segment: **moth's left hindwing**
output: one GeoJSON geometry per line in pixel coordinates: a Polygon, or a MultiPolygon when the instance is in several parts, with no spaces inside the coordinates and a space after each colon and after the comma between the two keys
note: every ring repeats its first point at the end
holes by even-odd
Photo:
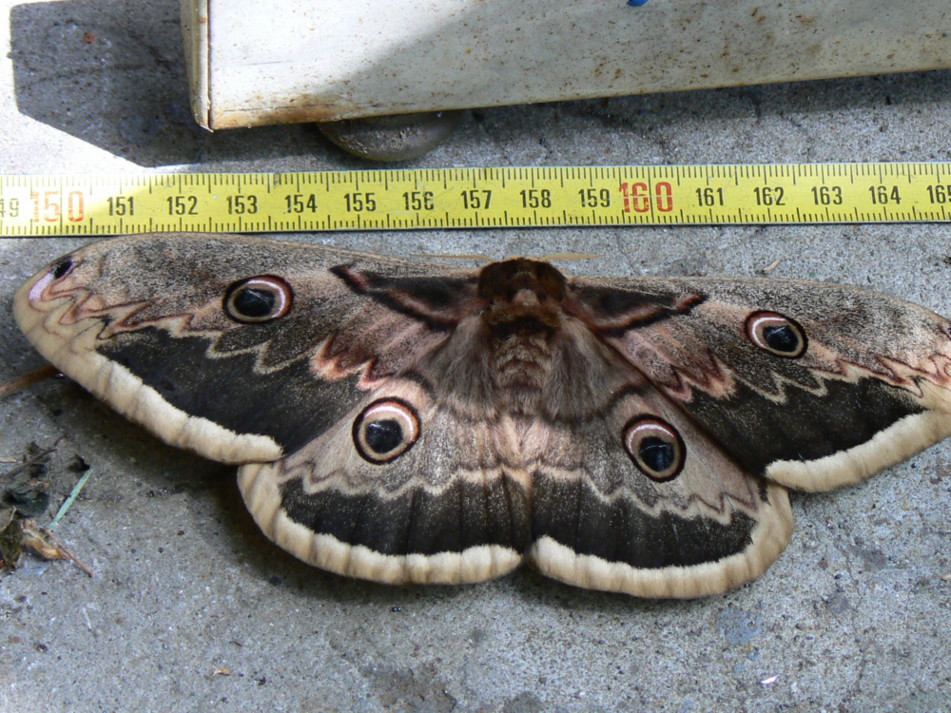
{"type": "Polygon", "coordinates": [[[726,590],[758,575],[780,554],[793,526],[784,485],[816,490],[856,481],[951,433],[951,329],[946,321],[922,308],[881,295],[830,285],[773,281],[663,279],[567,280],[552,267],[525,259],[495,263],[476,273],[310,245],[238,236],[154,235],[104,241],[73,252],[26,283],[15,299],[18,324],[43,355],[69,376],[168,442],[219,460],[240,464],[239,485],[253,516],[268,536],[301,559],[332,571],[384,582],[468,582],[504,574],[527,558],[544,573],[572,584],[645,596],[694,596],[726,590]]]}

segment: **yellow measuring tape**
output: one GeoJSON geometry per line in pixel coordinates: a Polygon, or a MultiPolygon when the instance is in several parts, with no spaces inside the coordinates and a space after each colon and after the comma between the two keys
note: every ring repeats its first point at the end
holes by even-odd
{"type": "Polygon", "coordinates": [[[951,163],[849,163],[841,164],[754,164],[657,166],[401,169],[332,172],[26,176],[0,175],[0,236],[102,235],[159,231],[251,232],[565,226],[881,222],[931,222],[951,220],[951,163]]]}

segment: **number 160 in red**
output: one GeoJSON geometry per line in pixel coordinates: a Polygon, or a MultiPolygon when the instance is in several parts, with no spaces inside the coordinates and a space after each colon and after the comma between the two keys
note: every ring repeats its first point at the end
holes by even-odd
{"type": "Polygon", "coordinates": [[[619,186],[623,197],[623,212],[647,213],[653,209],[659,212],[669,212],[673,210],[673,194],[672,185],[668,182],[662,181],[654,184],[653,189],[645,182],[624,182],[619,186]]]}

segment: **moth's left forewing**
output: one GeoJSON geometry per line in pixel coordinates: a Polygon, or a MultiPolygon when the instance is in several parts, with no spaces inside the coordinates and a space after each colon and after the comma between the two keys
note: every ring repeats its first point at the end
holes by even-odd
{"type": "Polygon", "coordinates": [[[775,280],[649,279],[582,282],[581,309],[589,323],[744,466],[756,473],[798,489],[823,490],[854,482],[896,463],[951,434],[951,328],[946,320],[924,308],[881,294],[832,284],[775,280]],[[605,303],[625,307],[604,314],[605,303]],[[764,338],[780,338],[773,349],[764,338]]]}
{"type": "Polygon", "coordinates": [[[444,337],[439,328],[391,309],[382,301],[400,291],[367,283],[368,275],[387,273],[393,281],[431,273],[432,266],[315,246],[238,236],[159,234],[119,238],[91,244],[64,257],[26,283],[15,297],[15,317],[28,338],[50,362],[104,400],[169,443],[224,462],[270,461],[303,445],[343,414],[372,382],[387,377],[444,337]],[[253,279],[271,294],[274,314],[244,318],[227,313],[237,289],[253,279]]]}
{"type": "Polygon", "coordinates": [[[97,245],[81,249],[61,259],[26,282],[14,297],[14,314],[18,324],[31,343],[54,366],[133,421],[144,425],[164,441],[221,461],[266,460],[280,456],[281,448],[266,435],[239,433],[203,416],[191,413],[170,402],[148,379],[111,351],[119,344],[139,345],[157,361],[163,358],[161,351],[155,351],[157,333],[179,334],[190,318],[178,308],[166,310],[160,331],[143,323],[156,295],[175,294],[174,284],[165,286],[168,291],[151,289],[150,270],[140,274],[141,263],[121,247],[126,247],[119,241],[120,250],[103,253],[97,245]]]}

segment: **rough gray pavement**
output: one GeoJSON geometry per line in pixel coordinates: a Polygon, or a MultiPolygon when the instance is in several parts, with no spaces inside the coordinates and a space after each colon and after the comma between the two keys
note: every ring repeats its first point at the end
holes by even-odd
{"type": "MultiPolygon", "coordinates": [[[[390,711],[531,713],[549,711],[933,713],[951,710],[951,562],[950,558],[951,442],[946,442],[859,486],[823,495],[793,495],[796,530],[789,548],[760,580],[731,593],[694,601],[647,601],[568,588],[525,570],[488,584],[460,587],[389,587],[344,579],[302,565],[264,540],[240,502],[232,471],[162,445],[66,380],[51,380],[0,402],[0,474],[32,443],[57,448],[48,469],[54,504],[60,503],[80,476],[68,467],[78,454],[94,473],[56,533],[95,573],[90,579],[72,564],[28,559],[22,569],[0,576],[0,711],[390,711]]],[[[299,170],[365,167],[325,142],[311,126],[292,126],[207,134],[190,122],[175,1],[109,0],[29,3],[0,0],[7,22],[0,24],[0,171],[10,173],[299,170]]],[[[419,167],[644,163],[951,160],[951,71],[477,110],[444,146],[410,164],[419,167]]],[[[330,234],[296,237],[386,253],[482,253],[495,256],[585,252],[604,256],[565,267],[582,273],[751,275],[779,259],[772,276],[830,280],[876,288],[951,314],[951,225],[634,228],[330,234]]],[[[79,239],[0,240],[0,380],[44,364],[13,324],[8,305],[17,286],[47,261],[83,242],[79,239]]]]}

